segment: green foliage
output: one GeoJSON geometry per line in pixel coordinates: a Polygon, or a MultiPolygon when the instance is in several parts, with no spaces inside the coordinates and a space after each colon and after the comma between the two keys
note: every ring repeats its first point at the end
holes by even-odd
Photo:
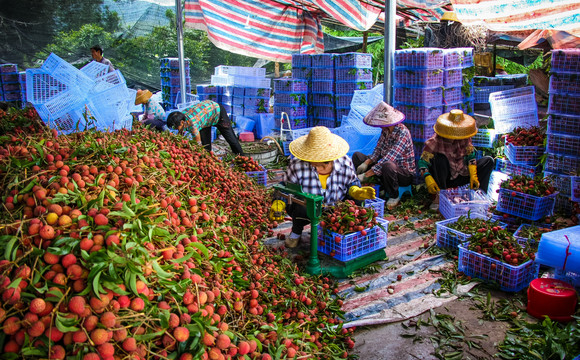
{"type": "Polygon", "coordinates": [[[543,59],[540,54],[533,63],[529,66],[524,66],[505,58],[497,56],[496,63],[502,65],[508,74],[528,74],[530,70],[537,69],[541,69],[543,66],[543,59]]]}

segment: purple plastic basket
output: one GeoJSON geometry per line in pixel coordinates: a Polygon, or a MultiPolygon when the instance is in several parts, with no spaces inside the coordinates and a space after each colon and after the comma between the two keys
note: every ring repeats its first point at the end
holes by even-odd
{"type": "Polygon", "coordinates": [[[426,70],[408,69],[406,70],[395,70],[395,85],[403,87],[430,88],[434,88],[441,87],[443,84],[444,75],[443,71],[439,69],[433,70],[426,70]]]}
{"type": "Polygon", "coordinates": [[[409,130],[411,134],[413,141],[419,141],[423,142],[433,136],[435,132],[433,127],[435,122],[431,123],[423,124],[418,124],[408,123],[405,125],[409,130]]]}
{"type": "Polygon", "coordinates": [[[527,165],[522,165],[512,164],[509,160],[505,159],[497,158],[496,161],[496,166],[495,170],[510,175],[525,175],[530,177],[534,177],[541,172],[541,167],[537,166],[527,165]]]}
{"type": "Polygon", "coordinates": [[[334,62],[335,54],[317,54],[311,56],[312,60],[312,65],[310,65],[314,68],[318,68],[322,67],[324,68],[328,67],[330,68],[334,68],[334,62]]]}
{"type": "Polygon", "coordinates": [[[552,51],[551,68],[552,71],[559,71],[580,73],[580,49],[555,49],[552,51]]]}
{"type": "Polygon", "coordinates": [[[271,89],[269,88],[254,88],[246,87],[244,91],[244,96],[248,97],[252,97],[269,98],[271,93],[271,89]]]}
{"type": "Polygon", "coordinates": [[[292,61],[292,67],[311,67],[312,65],[312,57],[311,55],[301,54],[294,54],[293,53],[291,63],[292,61]]]}
{"type": "Polygon", "coordinates": [[[313,117],[319,119],[336,120],[335,108],[331,106],[314,106],[313,108],[312,106],[313,117]]]}
{"type": "Polygon", "coordinates": [[[308,90],[308,81],[301,79],[274,79],[274,89],[275,93],[306,93],[308,90]]]}
{"type": "Polygon", "coordinates": [[[18,72],[13,72],[15,73],[0,73],[0,77],[3,84],[8,83],[18,83],[19,81],[19,76],[18,72]]]}
{"type": "Polygon", "coordinates": [[[311,82],[312,86],[311,91],[314,94],[334,94],[334,92],[335,82],[331,80],[315,80],[311,82]]]}
{"type": "Polygon", "coordinates": [[[383,227],[375,226],[369,229],[365,229],[366,235],[362,235],[361,231],[346,235],[342,235],[329,231],[324,231],[319,225],[318,230],[318,251],[328,255],[333,255],[334,259],[345,262],[362,256],[377,250],[384,249],[387,245],[387,237],[388,221],[377,217],[377,222],[383,227]]]}
{"type": "Polygon", "coordinates": [[[210,85],[197,85],[196,87],[198,95],[213,94],[219,94],[219,88],[218,86],[210,85]]]}
{"type": "Polygon", "coordinates": [[[433,106],[438,106],[442,105],[443,97],[443,93],[441,88],[428,89],[414,88],[395,87],[395,102],[400,103],[411,105],[416,105],[428,107],[433,106]]]}
{"type": "Polygon", "coordinates": [[[580,168],[580,157],[566,156],[550,153],[546,153],[546,159],[545,170],[548,171],[566,173],[572,173],[576,171],[580,168]]]}
{"type": "Polygon", "coordinates": [[[336,94],[354,94],[354,91],[359,90],[365,90],[372,89],[373,85],[373,81],[362,81],[360,82],[336,82],[335,86],[336,94]]]}
{"type": "Polygon", "coordinates": [[[312,68],[312,79],[316,81],[321,80],[334,80],[335,78],[335,72],[333,67],[321,67],[319,68],[312,68]]]}
{"type": "Polygon", "coordinates": [[[463,272],[466,276],[476,277],[489,282],[493,282],[498,284],[502,291],[516,292],[527,288],[530,282],[538,277],[539,267],[534,261],[530,260],[518,266],[513,266],[491,258],[479,253],[468,250],[469,242],[459,245],[459,252],[458,271],[463,272]]]}
{"type": "Polygon", "coordinates": [[[463,84],[463,74],[462,69],[449,69],[451,70],[446,70],[444,71],[443,82],[443,86],[448,87],[461,87],[463,84]]]}
{"type": "Polygon", "coordinates": [[[312,101],[311,105],[316,106],[334,106],[335,104],[335,95],[334,95],[330,93],[316,93],[312,94],[312,101]]]}
{"type": "Polygon", "coordinates": [[[550,77],[549,90],[550,93],[559,93],[576,94],[580,94],[580,72],[571,72],[567,73],[563,72],[558,72],[556,73],[552,73],[550,77]]]}
{"type": "Polygon", "coordinates": [[[346,109],[350,109],[353,96],[354,95],[348,94],[339,94],[335,96],[335,102],[336,108],[346,109]]]}
{"type": "MultiPolygon", "coordinates": [[[[384,218],[385,202],[384,200],[377,197],[377,198],[373,199],[369,199],[364,201],[364,207],[371,208],[373,208],[376,213],[378,218],[384,218]]],[[[378,192],[377,190],[377,194],[378,196],[378,192]]]]}
{"type": "Polygon", "coordinates": [[[574,156],[572,157],[578,157],[580,153],[580,136],[574,136],[554,134],[547,134],[547,147],[546,152],[554,154],[574,156]]]}
{"type": "Polygon", "coordinates": [[[463,101],[462,87],[453,87],[451,88],[444,88],[443,91],[443,104],[448,105],[464,102],[463,101]]]}
{"type": "Polygon", "coordinates": [[[278,105],[287,105],[291,106],[304,105],[308,105],[307,98],[306,94],[302,93],[279,93],[274,95],[274,103],[278,105]]]}
{"type": "Polygon", "coordinates": [[[18,72],[18,68],[17,64],[1,64],[0,67],[0,73],[16,73],[18,72]]]}
{"type": "Polygon", "coordinates": [[[246,172],[246,175],[251,178],[255,180],[258,185],[261,185],[266,186],[267,184],[267,170],[263,167],[265,166],[259,165],[263,169],[260,171],[246,172]]]}
{"type": "Polygon", "coordinates": [[[565,135],[580,136],[580,116],[566,115],[557,115],[555,114],[548,117],[548,133],[565,135]]]}
{"type": "Polygon", "coordinates": [[[300,79],[311,80],[312,78],[313,69],[310,67],[300,67],[294,68],[293,66],[292,71],[292,77],[296,79],[300,79]]]}
{"type": "Polygon", "coordinates": [[[457,68],[464,68],[468,67],[473,66],[473,48],[453,48],[451,49],[444,49],[444,65],[446,69],[457,68]]]}
{"type": "Polygon", "coordinates": [[[274,116],[275,118],[279,118],[283,112],[287,113],[289,117],[293,118],[296,117],[305,117],[306,115],[306,111],[307,107],[305,106],[283,106],[276,104],[274,106],[274,116]]]}
{"type": "Polygon", "coordinates": [[[536,221],[552,213],[555,201],[555,194],[548,196],[539,197],[503,188],[500,188],[496,210],[529,220],[536,221]]]}
{"type": "Polygon", "coordinates": [[[347,53],[339,54],[335,55],[334,62],[336,68],[347,67],[366,68],[370,68],[372,65],[372,54],[351,52],[352,53],[347,53]]]}
{"type": "Polygon", "coordinates": [[[443,113],[443,107],[439,106],[433,107],[418,106],[414,105],[410,105],[395,103],[395,108],[405,114],[405,123],[416,123],[421,124],[430,123],[436,121],[439,116],[443,113]]]}
{"type": "Polygon", "coordinates": [[[551,182],[554,187],[559,191],[561,195],[571,196],[572,180],[573,176],[559,173],[555,173],[544,171],[544,177],[548,178],[551,182]]]}
{"type": "Polygon", "coordinates": [[[512,164],[525,165],[537,165],[540,161],[541,156],[544,154],[544,148],[537,146],[515,146],[511,143],[507,143],[505,149],[505,154],[508,159],[512,164]]]}
{"type": "Polygon", "coordinates": [[[477,103],[489,104],[489,96],[492,92],[496,92],[501,91],[513,89],[516,86],[512,85],[502,85],[498,86],[474,86],[474,102],[477,103]]]}
{"type": "Polygon", "coordinates": [[[335,77],[336,81],[372,81],[372,68],[336,68],[335,71],[335,77]]]}
{"type": "Polygon", "coordinates": [[[442,49],[434,48],[421,48],[417,49],[404,49],[395,51],[395,58],[394,60],[396,68],[429,69],[440,69],[444,67],[444,54],[442,49]]]}
{"type": "Polygon", "coordinates": [[[580,94],[568,94],[552,93],[549,97],[549,102],[548,111],[550,114],[571,115],[580,115],[580,94]]]}

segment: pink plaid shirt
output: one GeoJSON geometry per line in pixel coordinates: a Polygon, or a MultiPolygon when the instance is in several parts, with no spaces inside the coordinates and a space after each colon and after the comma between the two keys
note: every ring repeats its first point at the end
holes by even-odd
{"type": "Polygon", "coordinates": [[[411,135],[406,126],[402,124],[396,125],[391,134],[385,128],[381,134],[374,151],[370,157],[375,164],[371,169],[376,175],[380,175],[383,162],[391,161],[397,164],[398,166],[407,170],[411,173],[415,173],[415,162],[413,145],[411,135]]]}

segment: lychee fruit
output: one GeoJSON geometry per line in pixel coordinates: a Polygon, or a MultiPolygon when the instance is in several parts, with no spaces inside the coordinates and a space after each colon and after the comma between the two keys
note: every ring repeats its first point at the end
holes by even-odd
{"type": "Polygon", "coordinates": [[[105,329],[97,328],[92,331],[90,335],[91,339],[96,346],[101,345],[107,342],[108,340],[108,333],[105,329]]]}
{"type": "Polygon", "coordinates": [[[230,338],[227,335],[223,334],[218,335],[216,342],[217,347],[223,350],[227,349],[230,346],[231,342],[230,338]]]}
{"type": "Polygon", "coordinates": [[[69,301],[68,307],[70,311],[78,315],[80,315],[84,313],[85,309],[86,301],[84,297],[78,296],[73,296],[69,301]]]}
{"type": "Polygon", "coordinates": [[[188,329],[184,327],[178,327],[174,329],[173,335],[178,342],[184,342],[188,339],[190,334],[188,329]]]}
{"type": "Polygon", "coordinates": [[[122,344],[123,350],[125,350],[127,352],[132,352],[136,350],[137,348],[137,344],[135,338],[129,337],[124,340],[122,344]]]}
{"type": "Polygon", "coordinates": [[[39,314],[43,312],[46,308],[46,302],[42,299],[38,298],[31,300],[29,311],[34,314],[39,314]]]}

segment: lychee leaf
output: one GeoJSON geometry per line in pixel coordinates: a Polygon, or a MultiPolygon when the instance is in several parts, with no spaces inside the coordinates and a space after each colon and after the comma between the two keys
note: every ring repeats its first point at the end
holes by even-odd
{"type": "Polygon", "coordinates": [[[172,276],[172,274],[163,270],[159,264],[158,265],[157,261],[153,261],[152,264],[153,268],[159,277],[164,278],[171,278],[172,276]]]}

